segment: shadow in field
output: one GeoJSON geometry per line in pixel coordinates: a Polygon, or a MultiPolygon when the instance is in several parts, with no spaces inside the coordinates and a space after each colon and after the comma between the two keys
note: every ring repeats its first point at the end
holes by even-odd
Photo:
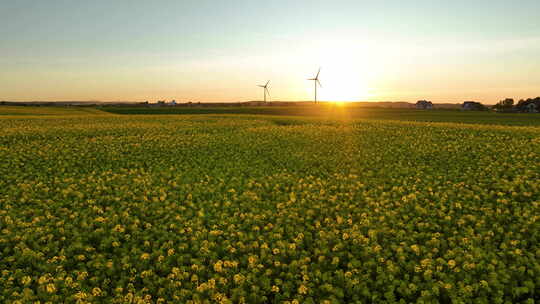
{"type": "Polygon", "coordinates": [[[310,122],[301,120],[289,119],[271,119],[269,121],[276,125],[281,126],[297,126],[306,125],[310,124],[310,122]]]}

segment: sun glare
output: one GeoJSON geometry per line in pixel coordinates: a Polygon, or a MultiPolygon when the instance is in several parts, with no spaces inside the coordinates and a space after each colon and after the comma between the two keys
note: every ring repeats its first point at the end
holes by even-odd
{"type": "MultiPolygon", "coordinates": [[[[322,87],[318,89],[319,100],[324,101],[347,101],[347,102],[367,100],[374,95],[370,87],[370,66],[369,59],[371,55],[367,49],[352,43],[341,40],[329,43],[320,52],[317,59],[320,63],[322,68],[320,78],[322,87]]],[[[313,88],[308,88],[312,92],[313,88]]]]}
{"type": "Polygon", "coordinates": [[[340,102],[341,101],[361,101],[367,99],[370,94],[366,79],[361,78],[363,77],[357,73],[353,73],[345,69],[341,69],[338,65],[333,67],[328,67],[328,72],[321,77],[323,86],[320,89],[320,100],[340,102]]]}

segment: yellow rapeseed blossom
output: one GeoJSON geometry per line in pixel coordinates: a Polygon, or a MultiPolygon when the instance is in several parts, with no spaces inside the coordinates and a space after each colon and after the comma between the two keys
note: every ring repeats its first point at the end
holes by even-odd
{"type": "Polygon", "coordinates": [[[47,284],[46,287],[46,291],[49,293],[55,293],[56,291],[56,286],[54,284],[50,283],[51,284],[47,284]]]}
{"type": "Polygon", "coordinates": [[[416,244],[409,247],[418,255],[420,254],[420,247],[416,244]]]}
{"type": "Polygon", "coordinates": [[[217,272],[222,272],[223,270],[223,262],[220,260],[216,262],[213,266],[214,270],[217,272]]]}
{"type": "Polygon", "coordinates": [[[27,285],[31,283],[32,280],[30,276],[25,276],[21,278],[21,282],[23,285],[27,285]]]}

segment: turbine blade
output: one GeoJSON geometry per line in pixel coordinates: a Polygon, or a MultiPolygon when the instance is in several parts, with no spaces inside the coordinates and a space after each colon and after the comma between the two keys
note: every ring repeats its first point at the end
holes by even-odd
{"type": "Polygon", "coordinates": [[[318,79],[316,80],[318,84],[322,89],[322,84],[321,83],[318,79]]]}
{"type": "Polygon", "coordinates": [[[269,97],[270,97],[270,93],[269,90],[265,88],[266,91],[269,97]]]}
{"type": "Polygon", "coordinates": [[[265,86],[266,87],[267,87],[270,81],[271,80],[268,80],[265,86]]]}
{"type": "Polygon", "coordinates": [[[316,79],[318,79],[321,69],[320,67],[315,78],[316,79]]]}

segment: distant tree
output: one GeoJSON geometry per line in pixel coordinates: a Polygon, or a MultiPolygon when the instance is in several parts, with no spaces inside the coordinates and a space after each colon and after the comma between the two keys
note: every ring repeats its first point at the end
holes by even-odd
{"type": "Polygon", "coordinates": [[[487,110],[487,107],[482,104],[482,103],[474,101],[465,101],[462,105],[462,110],[484,111],[487,110]]]}
{"type": "Polygon", "coordinates": [[[494,109],[504,112],[511,112],[513,109],[514,103],[514,99],[510,98],[506,98],[506,99],[499,101],[499,103],[494,106],[494,109]]]}
{"type": "Polygon", "coordinates": [[[511,108],[514,104],[514,99],[510,98],[507,98],[501,101],[503,106],[503,107],[507,108],[511,108]]]}
{"type": "Polygon", "coordinates": [[[421,100],[417,101],[416,105],[415,105],[417,109],[432,109],[433,107],[433,103],[430,101],[424,100],[421,100]]]}
{"type": "Polygon", "coordinates": [[[523,99],[519,100],[517,104],[514,108],[515,111],[520,112],[537,112],[540,107],[540,97],[535,97],[537,98],[531,98],[523,99]]]}

